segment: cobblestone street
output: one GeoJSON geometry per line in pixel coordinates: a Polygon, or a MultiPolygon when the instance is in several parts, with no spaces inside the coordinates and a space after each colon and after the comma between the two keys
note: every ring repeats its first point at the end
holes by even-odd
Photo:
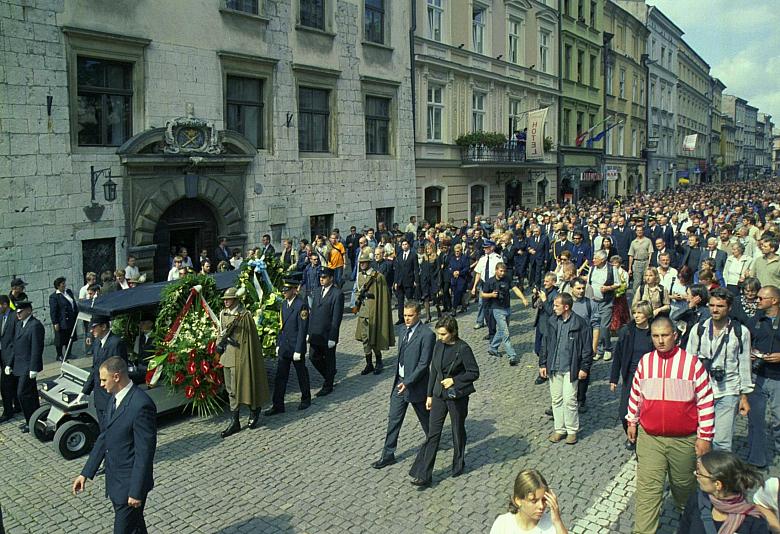
{"type": "MultiPolygon", "coordinates": [[[[399,464],[374,471],[369,464],[378,458],[384,436],[395,351],[381,376],[359,376],[363,365],[359,344],[352,340],[355,320],[345,317],[338,357],[339,384],[332,396],[316,400],[306,412],[296,411],[298,399],[295,377],[290,378],[286,414],[264,419],[264,427],[255,431],[245,430],[224,441],[218,438],[227,416],[204,419],[174,415],[161,419],[155,470],[156,487],[151,493],[145,514],[151,533],[256,533],[301,532],[401,533],[487,532],[496,516],[505,511],[514,476],[521,468],[538,468],[558,494],[567,528],[573,533],[629,533],[632,522],[634,460],[623,447],[623,432],[615,417],[618,397],[608,389],[608,363],[595,363],[589,394],[590,411],[583,416],[580,442],[574,446],[548,444],[546,439],[553,426],[543,412],[549,401],[547,385],[535,386],[536,358],[531,356],[533,335],[531,313],[515,308],[512,330],[516,349],[523,355],[520,367],[510,367],[506,358],[496,359],[488,356],[483,330],[473,330],[474,311],[460,321],[463,336],[474,348],[482,372],[469,407],[466,475],[456,479],[448,478],[452,447],[447,427],[434,474],[434,487],[421,492],[409,484],[408,470],[423,437],[411,410],[403,427],[397,456],[399,464]]],[[[108,532],[112,519],[111,505],[104,497],[103,477],[88,485],[86,494],[72,497],[69,487],[86,460],[64,461],[53,448],[19,432],[15,421],[0,427],[3,467],[0,473],[0,497],[8,533],[108,532]]],[[[674,514],[667,505],[659,532],[673,532],[674,514]]],[[[737,448],[744,447],[745,425],[739,425],[737,448]]],[[[320,376],[311,368],[314,391],[320,388],[320,376]]]]}

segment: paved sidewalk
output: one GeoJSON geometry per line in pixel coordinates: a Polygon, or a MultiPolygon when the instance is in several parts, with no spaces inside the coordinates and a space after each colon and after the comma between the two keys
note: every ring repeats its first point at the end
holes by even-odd
{"type": "MultiPolygon", "coordinates": [[[[514,306],[510,331],[522,364],[510,368],[507,359],[488,356],[485,329],[473,330],[474,305],[467,316],[459,318],[462,337],[473,347],[482,373],[469,407],[465,476],[449,479],[452,445],[447,427],[434,474],[434,487],[421,492],[409,484],[408,470],[424,437],[411,411],[399,437],[398,464],[378,471],[369,466],[379,455],[384,435],[396,352],[391,350],[383,375],[359,376],[364,363],[359,342],[353,340],[355,321],[351,314],[344,318],[337,359],[338,385],[333,395],[315,400],[310,410],[298,412],[297,380],[291,372],[286,414],[264,419],[262,428],[221,440],[218,434],[227,423],[227,415],[204,419],[175,414],[161,418],[155,468],[156,486],[150,495],[146,515],[151,532],[183,534],[212,533],[465,533],[487,532],[496,516],[505,511],[515,474],[523,468],[539,468],[559,496],[566,526],[574,533],[630,533],[633,515],[633,456],[623,448],[624,436],[616,417],[618,398],[608,387],[609,363],[596,362],[589,392],[590,411],[582,417],[582,430],[578,445],[550,444],[546,439],[553,425],[543,413],[549,402],[549,389],[532,383],[536,375],[531,311],[514,306]]],[[[104,480],[98,477],[79,498],[70,495],[70,484],[84,464],[84,458],[68,462],[59,457],[52,447],[20,433],[15,422],[0,425],[3,468],[0,472],[0,499],[8,533],[36,533],[109,532],[112,519],[111,505],[104,497],[104,480]]],[[[659,533],[674,533],[676,516],[667,504],[659,533]]],[[[745,448],[745,424],[738,424],[737,450],[745,448]]],[[[322,385],[318,373],[309,365],[314,392],[322,385]]],[[[269,378],[274,376],[274,361],[267,361],[269,378]]],[[[46,373],[55,373],[58,366],[47,362],[46,373]]],[[[780,473],[776,462],[769,472],[780,473]]]]}

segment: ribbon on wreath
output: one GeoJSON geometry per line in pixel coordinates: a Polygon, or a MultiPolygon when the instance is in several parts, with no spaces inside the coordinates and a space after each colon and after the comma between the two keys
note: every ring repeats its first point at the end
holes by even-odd
{"type": "MultiPolygon", "coordinates": [[[[196,285],[191,288],[187,300],[171,326],[164,339],[164,343],[169,343],[176,340],[180,331],[183,319],[190,310],[195,301],[197,295],[201,307],[211,320],[214,325],[219,329],[219,319],[201,293],[202,289],[202,285],[196,285]]],[[[148,382],[150,386],[154,386],[160,378],[162,372],[162,368],[159,364],[154,368],[154,373],[148,382]]]]}

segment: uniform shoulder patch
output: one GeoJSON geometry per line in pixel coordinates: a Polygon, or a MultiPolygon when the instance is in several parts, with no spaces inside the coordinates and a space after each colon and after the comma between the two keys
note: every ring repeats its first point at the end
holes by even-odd
{"type": "Polygon", "coordinates": [[[307,320],[309,316],[309,310],[306,308],[305,308],[301,310],[300,314],[300,318],[303,320],[307,320]]]}

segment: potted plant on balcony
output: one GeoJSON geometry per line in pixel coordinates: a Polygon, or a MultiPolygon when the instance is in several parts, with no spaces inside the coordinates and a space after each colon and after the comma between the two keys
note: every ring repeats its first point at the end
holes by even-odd
{"type": "Polygon", "coordinates": [[[504,134],[497,132],[490,132],[478,131],[462,135],[455,139],[456,145],[460,146],[462,151],[470,158],[479,158],[485,150],[494,150],[505,146],[507,139],[504,134]]]}
{"type": "Polygon", "coordinates": [[[553,139],[549,136],[544,138],[543,144],[544,148],[544,151],[547,152],[551,151],[553,146],[553,139]]]}

